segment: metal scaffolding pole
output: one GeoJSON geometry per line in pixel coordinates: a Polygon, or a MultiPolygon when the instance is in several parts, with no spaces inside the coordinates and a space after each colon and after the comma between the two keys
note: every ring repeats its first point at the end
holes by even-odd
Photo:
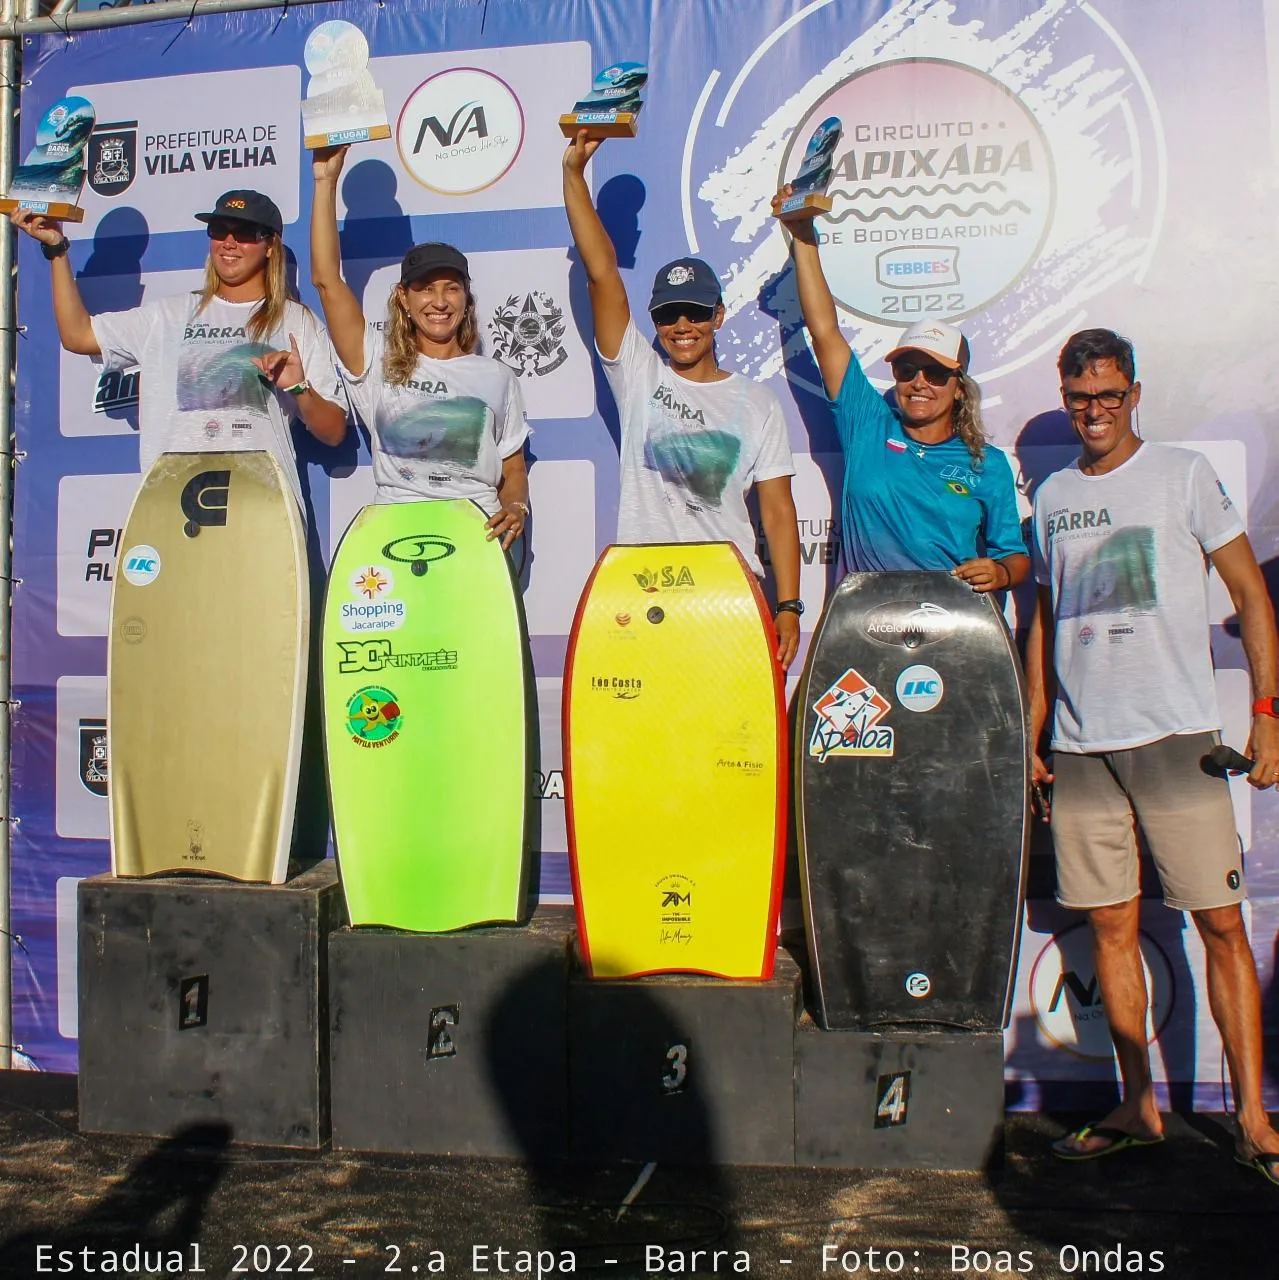
{"type": "MultiPolygon", "coordinates": [[[[13,520],[15,343],[17,320],[14,231],[5,219],[0,227],[0,370],[4,380],[0,403],[0,517],[3,521],[3,535],[0,539],[0,709],[0,792],[4,797],[4,813],[0,817],[0,945],[0,1070],[13,1066],[12,970],[14,945],[11,903],[11,834],[13,827],[11,773],[11,593],[13,520]]],[[[7,191],[12,177],[17,140],[20,64],[19,37],[6,31],[0,35],[0,190],[7,191]]],[[[18,19],[32,16],[38,8],[37,0],[3,0],[0,12],[8,28],[18,19]]]]}
{"type": "MultiPolygon", "coordinates": [[[[4,536],[0,538],[0,709],[0,793],[4,798],[4,813],[0,815],[0,1071],[14,1065],[12,983],[14,942],[12,924],[11,832],[13,828],[11,772],[11,631],[14,456],[14,402],[17,301],[13,229],[6,219],[0,219],[0,367],[5,381],[0,400],[0,513],[4,536]]],[[[60,0],[49,17],[38,17],[39,0],[0,0],[0,191],[7,191],[13,173],[18,136],[20,68],[20,41],[25,35],[54,34],[176,19],[186,21],[201,14],[295,7],[323,0],[169,0],[133,7],[77,11],[74,0],[60,0]]],[[[381,0],[369,0],[371,7],[381,0]]]]}
{"type": "MultiPolygon", "coordinates": [[[[323,2],[323,0],[160,0],[153,4],[87,11],[71,9],[46,17],[14,16],[13,4],[6,1],[0,11],[0,37],[41,34],[55,34],[167,20],[187,21],[202,14],[232,12],[274,8],[279,10],[323,2]]],[[[379,0],[368,0],[372,8],[379,0]]]]}

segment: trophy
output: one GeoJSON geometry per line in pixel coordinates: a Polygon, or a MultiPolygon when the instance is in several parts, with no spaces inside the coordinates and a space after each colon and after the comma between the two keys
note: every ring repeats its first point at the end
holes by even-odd
{"type": "Polygon", "coordinates": [[[305,148],[312,149],[391,137],[384,96],[368,70],[369,50],[365,35],[353,24],[340,20],[330,20],[317,25],[306,38],[304,59],[310,78],[302,105],[305,148]]]}
{"type": "Polygon", "coordinates": [[[37,124],[35,143],[24,162],[15,171],[7,196],[0,200],[0,214],[20,208],[43,214],[53,220],[81,222],[85,215],[78,203],[86,175],[84,155],[85,147],[95,123],[95,111],[89,101],[81,97],[58,99],[37,124]]]}
{"type": "Polygon", "coordinates": [[[559,122],[562,133],[572,139],[584,127],[590,140],[612,137],[635,137],[638,126],[638,114],[642,106],[640,92],[648,78],[646,65],[634,62],[620,62],[611,65],[596,75],[589,96],[575,103],[571,111],[561,116],[559,122]]]}
{"type": "Polygon", "coordinates": [[[832,176],[835,149],[842,135],[842,123],[838,117],[829,117],[816,128],[809,141],[800,167],[792,183],[793,193],[781,205],[778,215],[781,220],[808,220],[832,209],[832,201],[825,193],[832,176]]]}

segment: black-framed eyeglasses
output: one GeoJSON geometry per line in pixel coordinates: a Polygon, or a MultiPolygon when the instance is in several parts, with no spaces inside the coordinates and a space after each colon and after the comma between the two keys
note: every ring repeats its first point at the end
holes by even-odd
{"type": "Polygon", "coordinates": [[[678,302],[660,305],[650,313],[656,327],[664,327],[675,325],[682,316],[693,324],[707,323],[714,318],[716,308],[706,305],[678,302]]]}
{"type": "Polygon", "coordinates": [[[891,367],[895,381],[906,383],[913,382],[918,374],[922,373],[928,384],[937,387],[943,386],[958,374],[958,370],[948,368],[936,362],[928,362],[908,357],[892,361],[891,367]]]}
{"type": "Polygon", "coordinates": [[[1085,413],[1094,401],[1102,409],[1113,410],[1122,407],[1133,389],[1131,385],[1122,391],[1109,390],[1096,393],[1068,392],[1063,391],[1063,404],[1072,413],[1085,413]]]}
{"type": "Polygon", "coordinates": [[[240,244],[260,243],[272,234],[268,229],[255,224],[237,220],[212,220],[207,223],[207,234],[209,239],[219,241],[231,238],[240,244]]]}

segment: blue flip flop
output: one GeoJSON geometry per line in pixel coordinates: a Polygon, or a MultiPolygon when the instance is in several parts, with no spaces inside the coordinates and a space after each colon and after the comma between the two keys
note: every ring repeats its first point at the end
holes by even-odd
{"type": "MultiPolygon", "coordinates": [[[[1134,1148],[1158,1145],[1164,1141],[1163,1135],[1152,1138],[1145,1138],[1117,1128],[1099,1123],[1090,1123],[1052,1143],[1050,1150],[1055,1157],[1068,1161],[1083,1161],[1101,1158],[1134,1148]],[[1086,1141],[1090,1136],[1105,1140],[1106,1145],[1096,1149],[1079,1152],[1070,1143],[1086,1141]]],[[[1279,1157],[1271,1157],[1276,1161],[1279,1157]]]]}

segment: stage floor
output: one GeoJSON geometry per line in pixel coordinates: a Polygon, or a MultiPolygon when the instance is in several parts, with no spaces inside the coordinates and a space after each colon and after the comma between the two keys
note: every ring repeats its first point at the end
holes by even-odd
{"type": "Polygon", "coordinates": [[[1274,1275],[1279,1189],[1233,1163],[1223,1117],[1172,1118],[1164,1146],[1071,1166],[1051,1159],[1047,1143],[1080,1117],[1010,1114],[1004,1166],[987,1174],[618,1166],[599,1169],[538,1169],[517,1161],[310,1154],[227,1145],[225,1132],[194,1134],[189,1142],[79,1135],[72,1078],[0,1072],[0,1276],[87,1275],[109,1270],[136,1276],[159,1263],[167,1274],[229,1277],[239,1274],[366,1276],[539,1274],[563,1274],[571,1252],[575,1273],[624,1279],[659,1274],[741,1274],[744,1262],[756,1277],[996,1275],[1162,1274],[1171,1280],[1274,1275]]]}

